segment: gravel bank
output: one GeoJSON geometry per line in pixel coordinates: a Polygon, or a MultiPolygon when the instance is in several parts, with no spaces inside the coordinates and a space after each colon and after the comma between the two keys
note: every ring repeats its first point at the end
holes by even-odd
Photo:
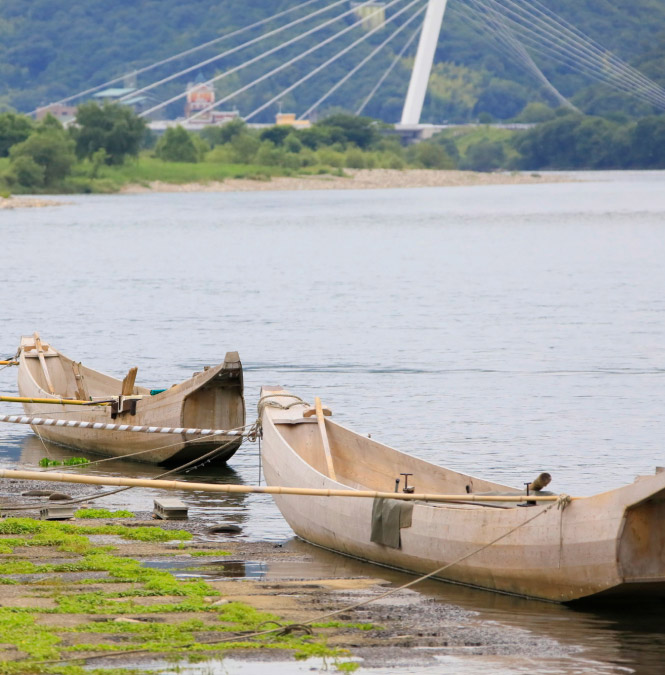
{"type": "Polygon", "coordinates": [[[321,175],[289,177],[275,177],[270,180],[230,179],[223,182],[195,183],[176,184],[157,181],[150,182],[147,186],[134,184],[126,186],[120,191],[125,194],[136,194],[150,192],[226,192],[343,189],[384,189],[430,187],[448,187],[533,184],[561,182],[571,182],[571,176],[550,174],[544,175],[533,173],[486,173],[466,171],[414,169],[409,170],[379,169],[345,169],[346,176],[321,175]]]}

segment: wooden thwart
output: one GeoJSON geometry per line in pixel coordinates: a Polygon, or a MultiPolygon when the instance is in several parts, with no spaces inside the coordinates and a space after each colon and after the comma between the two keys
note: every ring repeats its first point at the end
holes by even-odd
{"type": "Polygon", "coordinates": [[[39,361],[43,371],[46,383],[51,394],[54,394],[55,392],[46,363],[43,350],[41,341],[39,336],[36,331],[34,334],[34,341],[38,354],[39,361]]]}
{"type": "Polygon", "coordinates": [[[331,453],[328,436],[325,425],[324,414],[320,398],[317,396],[315,399],[315,406],[316,416],[319,428],[329,476],[333,480],[337,480],[331,453]]]}
{"type": "MultiPolygon", "coordinates": [[[[435,502],[523,502],[526,498],[526,494],[504,495],[444,494],[408,493],[399,493],[362,490],[324,489],[271,486],[253,486],[230,484],[192,483],[188,482],[144,479],[134,479],[117,476],[95,476],[48,472],[41,472],[5,469],[0,471],[0,478],[114,486],[143,487],[157,489],[245,494],[269,494],[326,497],[375,498],[393,499],[408,501],[413,500],[435,502]]],[[[531,502],[550,502],[559,500],[559,495],[548,495],[538,496],[530,495],[527,499],[531,502]]],[[[570,499],[581,499],[576,496],[570,499]]]]}

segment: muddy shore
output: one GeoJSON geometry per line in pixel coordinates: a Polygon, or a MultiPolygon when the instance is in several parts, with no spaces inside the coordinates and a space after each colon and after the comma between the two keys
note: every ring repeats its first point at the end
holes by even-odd
{"type": "MultiPolygon", "coordinates": [[[[564,658],[577,650],[550,639],[498,623],[481,621],[476,613],[407,589],[320,622],[318,618],[364,600],[375,598],[394,586],[375,565],[361,565],[362,573],[330,574],[330,570],[309,569],[312,559],[309,547],[247,541],[235,535],[209,533],[210,524],[193,521],[156,521],[147,511],[127,518],[75,519],[66,523],[95,528],[123,525],[125,531],[183,530],[193,537],[188,541],[131,541],[116,535],[91,535],[90,546],[113,546],[114,560],[137,561],[148,568],[165,570],[186,581],[198,579],[206,584],[208,596],[198,599],[206,604],[173,610],[169,604],[179,598],[154,596],[129,580],[113,578],[114,572],[79,569],[82,556],[27,541],[15,545],[16,534],[0,533],[0,549],[10,543],[14,550],[0,554],[1,576],[0,610],[14,607],[29,613],[41,630],[50,630],[63,658],[87,658],[96,667],[147,667],[157,659],[172,658],[174,653],[153,648],[146,652],[109,654],[109,650],[138,647],[130,634],[118,633],[125,627],[138,632],[149,623],[161,631],[194,622],[204,622],[191,634],[201,643],[217,640],[217,609],[246,606],[270,618],[253,626],[266,627],[275,619],[285,626],[294,625],[294,639],[304,639],[307,645],[244,645],[249,625],[238,627],[238,644],[222,654],[245,660],[293,661],[294,656],[320,656],[343,670],[352,670],[358,662],[363,668],[408,667],[434,668],[441,658],[480,658],[503,663],[507,659],[564,658]],[[58,607],[67,606],[68,597],[98,594],[100,606],[88,613],[79,608],[58,614],[58,607]],[[304,622],[314,622],[313,636],[305,636],[304,622]],[[23,561],[29,561],[36,568],[22,569],[23,561]],[[107,633],[89,626],[109,626],[107,633]],[[268,567],[279,572],[261,574],[268,567]]],[[[14,511],[9,508],[27,504],[49,504],[48,497],[21,496],[29,490],[53,491],[53,484],[10,480],[0,484],[0,527],[8,518],[37,517],[36,511],[14,511]]],[[[21,661],[27,654],[7,644],[0,646],[0,661],[21,661]]],[[[211,644],[203,652],[183,650],[182,657],[220,657],[211,644]]],[[[89,486],[57,486],[73,497],[90,494],[89,486]]]]}
{"type": "Polygon", "coordinates": [[[285,177],[274,177],[269,180],[235,179],[228,179],[222,182],[192,183],[175,184],[158,181],[152,181],[145,185],[132,184],[122,187],[121,194],[140,194],[148,192],[227,192],[308,190],[370,189],[453,187],[500,185],[513,185],[567,182],[573,180],[570,176],[521,172],[498,172],[494,173],[450,170],[411,169],[407,170],[385,169],[344,169],[344,176],[326,174],[320,175],[285,177]]]}

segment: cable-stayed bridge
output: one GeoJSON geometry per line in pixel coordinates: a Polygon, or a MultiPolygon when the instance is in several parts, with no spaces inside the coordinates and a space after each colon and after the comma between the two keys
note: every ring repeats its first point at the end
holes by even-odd
{"type": "Polygon", "coordinates": [[[419,125],[442,24],[451,13],[481,38],[488,48],[501,53],[529,74],[535,86],[555,105],[574,107],[552,84],[537,63],[555,64],[623,94],[632,96],[657,110],[665,110],[665,89],[552,11],[539,0],[383,0],[305,0],[255,22],[198,45],[61,99],[52,105],[75,104],[130,79],[137,85],[118,93],[114,100],[129,104],[141,101],[140,116],[151,119],[174,113],[188,95],[182,83],[197,78],[197,86],[213,88],[217,94],[214,99],[190,108],[178,122],[187,125],[215,122],[215,112],[243,103],[240,116],[251,122],[276,111],[292,92],[298,90],[302,101],[311,90],[311,100],[296,113],[299,120],[307,120],[325,108],[340,90],[347,92],[344,107],[361,115],[373,98],[378,97],[397,64],[414,57],[400,120],[385,120],[408,126],[419,125]],[[353,83],[357,76],[373,60],[380,75],[361,92],[353,83]],[[325,80],[327,89],[320,92],[320,82],[325,80]]]}

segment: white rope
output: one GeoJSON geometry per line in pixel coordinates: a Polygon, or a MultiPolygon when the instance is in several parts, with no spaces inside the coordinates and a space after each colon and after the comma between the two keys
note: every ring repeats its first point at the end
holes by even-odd
{"type": "Polygon", "coordinates": [[[359,116],[364,109],[390,74],[394,68],[403,56],[406,51],[418,35],[422,27],[422,24],[416,28],[416,29],[402,47],[398,53],[365,99],[355,113],[355,114],[359,116]]]}
{"type": "MultiPolygon", "coordinates": [[[[218,81],[253,64],[274,53],[336,22],[340,19],[356,11],[357,7],[354,7],[291,39],[278,45],[239,65],[203,82],[200,86],[206,86],[218,81]]],[[[144,117],[186,96],[187,92],[183,92],[143,112],[138,116],[144,117]]],[[[190,117],[186,121],[191,120],[207,112],[229,99],[231,97],[227,97],[203,109],[195,115],[190,117]]],[[[364,6],[370,4],[376,0],[366,0],[359,6],[364,6]]],[[[328,8],[336,6],[347,0],[338,0],[328,8]]]]}
{"type": "Polygon", "coordinates": [[[122,75],[68,97],[59,100],[55,102],[31,111],[30,115],[36,113],[39,109],[53,105],[63,104],[123,80],[129,76],[135,76],[143,73],[165,64],[186,56],[206,48],[224,40],[231,38],[283,16],[320,0],[307,0],[300,4],[249,25],[226,34],[179,53],[153,63],[139,69],[127,72],[122,75]]]}
{"type": "Polygon", "coordinates": [[[665,106],[665,91],[633,69],[620,68],[607,60],[610,52],[601,52],[596,48],[592,49],[578,39],[570,37],[555,24],[554,26],[511,0],[502,0],[507,4],[516,7],[527,15],[526,17],[513,9],[500,4],[497,0],[471,0],[473,5],[495,14],[500,14],[504,20],[512,25],[514,30],[537,49],[554,50],[560,58],[564,57],[569,60],[574,59],[573,63],[566,62],[570,67],[582,72],[582,68],[590,69],[593,73],[586,73],[601,81],[621,89],[626,92],[661,107],[665,106]],[[548,48],[542,42],[549,43],[548,48]]]}
{"type": "Polygon", "coordinates": [[[398,35],[414,20],[420,16],[425,10],[428,5],[425,5],[418,10],[406,21],[402,24],[389,36],[347,73],[322,96],[303,113],[299,117],[299,119],[307,118],[316,108],[346,82],[361,68],[378,53],[398,35]]]}
{"type": "Polygon", "coordinates": [[[78,428],[111,431],[168,434],[178,434],[208,436],[222,435],[227,436],[241,436],[246,435],[241,431],[234,430],[187,428],[160,427],[143,425],[114,424],[95,422],[89,422],[78,420],[70,420],[11,415],[0,415],[0,422],[62,428],[78,428]]]}
{"type": "Polygon", "coordinates": [[[327,12],[337,6],[346,2],[346,0],[337,0],[336,2],[325,7],[268,32],[232,48],[226,51],[195,64],[168,76],[130,93],[122,97],[120,101],[135,97],[140,94],[153,89],[163,84],[173,80],[185,74],[192,72],[252,45],[258,43],[282,32],[294,26],[304,22],[322,13],[327,12]]]}
{"type": "MultiPolygon", "coordinates": [[[[368,32],[340,51],[332,57],[312,70],[306,75],[260,106],[243,119],[248,120],[280,99],[289,92],[296,88],[358,45],[372,35],[383,28],[383,25],[379,25],[368,32]]],[[[423,0],[413,0],[408,5],[397,12],[386,21],[384,25],[397,18],[403,13],[422,1],[423,0]]],[[[380,11],[389,8],[401,0],[394,0],[384,6],[380,11]]],[[[362,23],[364,18],[349,27],[349,30],[362,23]]],[[[325,41],[311,50],[313,51],[324,45],[325,41]]],[[[306,53],[299,56],[296,60],[305,56],[306,53]]]]}

